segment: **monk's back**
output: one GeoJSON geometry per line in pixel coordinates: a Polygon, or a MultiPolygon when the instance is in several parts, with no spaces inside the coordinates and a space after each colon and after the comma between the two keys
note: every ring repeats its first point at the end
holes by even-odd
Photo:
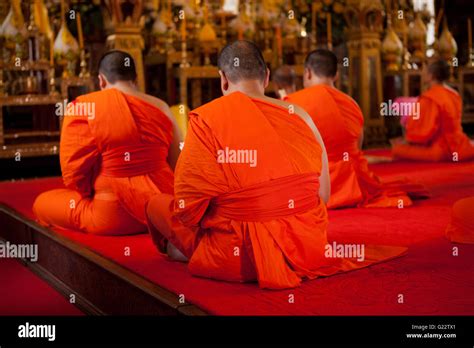
{"type": "Polygon", "coordinates": [[[197,234],[196,246],[191,248],[190,271],[196,275],[229,280],[251,280],[258,276],[261,287],[286,287],[298,285],[303,275],[312,276],[314,270],[327,261],[322,258],[326,237],[327,216],[324,204],[319,197],[319,179],[322,167],[322,150],[311,129],[302,118],[286,108],[262,99],[254,99],[238,91],[205,105],[191,112],[187,137],[175,171],[175,216],[185,225],[190,227],[197,226],[207,233],[197,234]],[[234,257],[236,250],[240,250],[240,258],[234,257]]]}
{"type": "Polygon", "coordinates": [[[427,99],[438,107],[439,114],[438,114],[440,125],[439,129],[443,131],[439,134],[446,137],[450,140],[455,140],[454,138],[458,137],[462,132],[461,120],[462,106],[462,102],[461,98],[457,92],[451,89],[441,85],[438,85],[431,88],[420,97],[421,107],[421,114],[423,117],[424,113],[423,107],[425,104],[422,99],[427,99]]]}
{"type": "Polygon", "coordinates": [[[340,91],[335,88],[323,85],[316,85],[289,95],[287,99],[290,103],[294,103],[300,106],[309,113],[321,134],[327,149],[329,160],[339,160],[342,153],[347,152],[351,154],[358,151],[358,143],[363,124],[363,117],[360,109],[351,97],[340,91]]]}
{"type": "Polygon", "coordinates": [[[217,141],[222,147],[216,149],[223,152],[222,169],[228,178],[232,178],[237,180],[230,180],[230,188],[234,189],[298,173],[313,172],[319,174],[321,170],[321,148],[317,142],[311,130],[301,118],[284,107],[259,99],[252,99],[238,92],[226,97],[220,98],[200,108],[195,111],[212,129],[217,141]],[[239,158],[239,151],[241,151],[241,157],[245,157],[248,151],[255,153],[255,163],[245,163],[247,158],[239,158]],[[231,156],[233,150],[236,154],[235,162],[231,156]],[[220,111],[225,104],[225,110],[220,111]],[[244,101],[247,108],[243,108],[244,101]],[[207,110],[213,110],[210,114],[207,110]]]}

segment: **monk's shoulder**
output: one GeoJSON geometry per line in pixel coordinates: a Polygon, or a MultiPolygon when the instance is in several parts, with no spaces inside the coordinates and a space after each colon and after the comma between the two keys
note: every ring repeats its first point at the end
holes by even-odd
{"type": "Polygon", "coordinates": [[[301,102],[306,100],[308,95],[308,93],[307,89],[302,89],[287,95],[284,99],[284,101],[291,102],[301,102]]]}
{"type": "Polygon", "coordinates": [[[281,100],[268,97],[265,97],[266,101],[272,103],[273,103],[288,110],[289,115],[293,114],[297,116],[301,119],[313,130],[314,123],[311,117],[307,111],[302,107],[298,105],[291,102],[281,100]]]}
{"type": "Polygon", "coordinates": [[[74,101],[77,102],[94,102],[103,100],[110,91],[108,90],[99,90],[101,91],[96,91],[81,95],[76,97],[74,101]]]}
{"type": "Polygon", "coordinates": [[[168,113],[169,109],[169,105],[164,101],[161,99],[151,95],[143,93],[141,93],[137,96],[139,97],[145,101],[161,110],[162,112],[167,113],[168,113]]]}
{"type": "Polygon", "coordinates": [[[340,90],[336,88],[332,88],[332,93],[336,96],[336,100],[340,101],[345,102],[356,109],[360,111],[361,110],[359,105],[351,96],[340,90]]]}

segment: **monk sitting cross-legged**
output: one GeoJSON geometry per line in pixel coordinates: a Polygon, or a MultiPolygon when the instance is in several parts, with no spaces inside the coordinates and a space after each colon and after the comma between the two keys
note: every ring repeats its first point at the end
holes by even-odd
{"type": "Polygon", "coordinates": [[[314,278],[362,267],[374,262],[400,255],[405,248],[366,248],[366,259],[360,263],[347,259],[329,257],[324,253],[328,243],[326,232],[328,220],[325,204],[330,192],[326,152],[318,131],[310,117],[300,107],[290,108],[288,103],[264,96],[264,91],[269,79],[269,73],[261,53],[253,42],[237,41],[223,48],[218,58],[223,96],[191,112],[187,137],[175,171],[175,195],[160,194],[150,200],[147,209],[150,225],[150,231],[159,250],[174,259],[189,262],[189,271],[195,275],[229,281],[258,281],[261,288],[288,288],[298,286],[303,278],[314,278]]]}
{"type": "Polygon", "coordinates": [[[394,157],[398,158],[421,161],[464,161],[474,159],[474,146],[463,132],[461,124],[462,104],[461,98],[457,92],[445,84],[450,75],[450,68],[445,61],[439,60],[429,65],[427,72],[427,82],[431,87],[419,97],[419,117],[409,117],[405,129],[405,143],[395,142],[392,150],[394,157]]]}
{"type": "Polygon", "coordinates": [[[33,209],[40,223],[44,225],[79,230],[94,234],[108,235],[127,234],[146,232],[145,206],[151,196],[161,192],[173,194],[173,171],[179,152],[180,136],[168,106],[162,101],[154,97],[139,92],[135,84],[136,74],[133,58],[129,54],[119,51],[110,51],[102,57],[99,67],[99,79],[101,91],[81,96],[68,105],[64,113],[60,144],[60,160],[63,179],[66,189],[57,189],[43,193],[36,199],[33,209]]]}
{"type": "MultiPolygon", "coordinates": [[[[328,204],[328,208],[338,208],[359,206],[366,207],[398,207],[411,205],[412,201],[400,187],[401,182],[383,184],[379,178],[368,169],[368,163],[362,152],[364,118],[360,108],[354,100],[349,96],[335,88],[334,83],[337,78],[337,57],[330,51],[321,49],[310,52],[306,59],[303,80],[305,88],[288,96],[285,100],[300,106],[307,111],[318,128],[325,143],[328,154],[331,183],[331,197],[328,204]]],[[[404,187],[410,187],[407,183],[404,187]]]]}

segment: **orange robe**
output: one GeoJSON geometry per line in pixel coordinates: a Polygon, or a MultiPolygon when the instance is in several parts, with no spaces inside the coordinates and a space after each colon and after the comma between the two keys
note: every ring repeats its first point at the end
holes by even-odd
{"type": "Polygon", "coordinates": [[[465,243],[474,244],[474,197],[468,197],[458,201],[453,205],[451,219],[446,231],[446,235],[450,241],[457,243],[465,243]]]}
{"type": "Polygon", "coordinates": [[[289,95],[285,100],[300,106],[308,112],[319,130],[325,144],[328,155],[331,184],[331,195],[328,205],[329,209],[355,206],[374,207],[398,207],[403,200],[403,206],[408,206],[412,204],[410,197],[395,184],[383,184],[379,178],[368,169],[368,163],[359,146],[359,140],[363,131],[364,118],[359,106],[352,98],[335,88],[323,85],[318,85],[301,90],[289,95]]]}
{"type": "Polygon", "coordinates": [[[172,140],[172,122],[160,109],[136,97],[125,94],[114,88],[78,97],[70,106],[77,106],[83,106],[83,111],[76,107],[73,114],[64,117],[62,128],[60,146],[60,160],[63,179],[66,188],[45,192],[36,199],[33,209],[40,223],[44,225],[80,230],[96,234],[128,234],[146,232],[145,206],[151,196],[161,192],[173,193],[173,172],[166,161],[170,144],[172,140]],[[88,113],[93,110],[93,114],[88,113]]]}
{"type": "Polygon", "coordinates": [[[414,117],[409,117],[406,127],[406,132],[405,137],[409,144],[398,144],[393,147],[393,153],[394,157],[421,161],[462,161],[469,160],[474,158],[474,145],[471,144],[469,139],[463,132],[461,124],[462,104],[462,100],[458,93],[450,88],[440,85],[435,85],[420,96],[419,100],[420,108],[420,114],[418,120],[414,117]]]}
{"type": "Polygon", "coordinates": [[[326,230],[328,219],[325,205],[319,198],[319,180],[322,164],[322,150],[310,128],[296,115],[290,115],[285,108],[235,92],[205,105],[191,112],[187,136],[175,172],[175,196],[161,194],[151,200],[147,209],[152,236],[160,251],[164,252],[168,240],[189,259],[189,270],[194,275],[229,281],[250,281],[257,279],[261,288],[288,288],[298,286],[303,278],[314,278],[362,267],[385,258],[397,256],[403,252],[405,248],[367,248],[365,261],[357,262],[346,259],[325,257],[325,249],[328,244],[326,230]],[[255,166],[239,157],[232,158],[231,150],[256,151],[255,166]],[[221,156],[224,149],[229,151],[225,162],[221,156]]]}

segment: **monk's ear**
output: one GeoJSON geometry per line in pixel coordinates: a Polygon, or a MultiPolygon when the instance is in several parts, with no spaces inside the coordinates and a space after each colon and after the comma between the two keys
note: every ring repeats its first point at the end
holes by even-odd
{"type": "Polygon", "coordinates": [[[219,73],[221,81],[221,88],[223,95],[229,88],[229,83],[227,78],[224,72],[220,70],[219,69],[219,73]]]}
{"type": "Polygon", "coordinates": [[[266,89],[268,87],[270,76],[270,71],[267,67],[266,70],[266,75],[264,81],[264,88],[266,89]]]}
{"type": "Polygon", "coordinates": [[[337,71],[335,76],[334,77],[333,81],[335,82],[339,79],[340,75],[339,76],[339,71],[337,71]]]}
{"type": "Polygon", "coordinates": [[[99,86],[101,90],[106,88],[108,84],[108,82],[104,75],[100,73],[99,73],[98,77],[99,81],[99,86]]]}

